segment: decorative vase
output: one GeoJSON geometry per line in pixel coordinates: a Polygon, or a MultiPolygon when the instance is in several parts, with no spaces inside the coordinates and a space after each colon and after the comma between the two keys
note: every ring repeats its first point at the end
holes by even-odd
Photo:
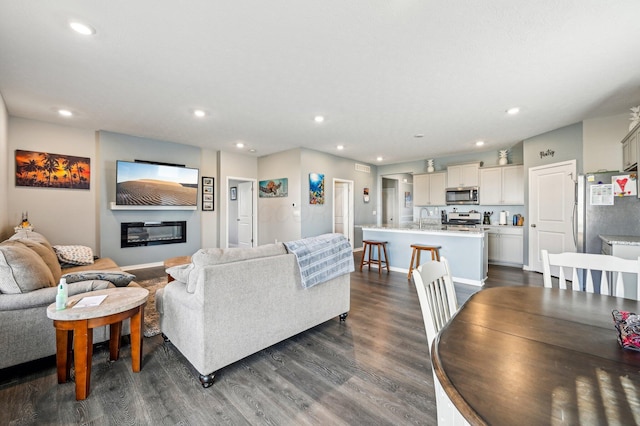
{"type": "Polygon", "coordinates": [[[640,106],[636,106],[631,108],[630,119],[631,121],[629,127],[629,131],[631,131],[640,121],[640,106]]]}
{"type": "Polygon", "coordinates": [[[432,159],[428,159],[427,162],[427,172],[430,173],[434,172],[435,168],[434,167],[434,160],[432,159]]]}
{"type": "Polygon", "coordinates": [[[500,150],[499,153],[499,159],[498,164],[500,165],[504,165],[508,164],[508,150],[500,150]]]}

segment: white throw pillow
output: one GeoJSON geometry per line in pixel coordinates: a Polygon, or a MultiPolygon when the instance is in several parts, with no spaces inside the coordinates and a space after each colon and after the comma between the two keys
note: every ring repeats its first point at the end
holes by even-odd
{"type": "Polygon", "coordinates": [[[64,264],[83,266],[93,264],[94,262],[92,248],[80,245],[54,245],[53,247],[60,262],[64,264]]]}

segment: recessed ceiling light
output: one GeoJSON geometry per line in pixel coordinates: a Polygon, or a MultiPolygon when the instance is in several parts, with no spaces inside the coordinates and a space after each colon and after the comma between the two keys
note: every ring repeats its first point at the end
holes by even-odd
{"type": "Polygon", "coordinates": [[[65,109],[59,109],[58,111],[59,115],[63,116],[64,117],[70,117],[74,114],[70,111],[65,109]]]}
{"type": "Polygon", "coordinates": [[[76,21],[72,21],[68,24],[73,30],[80,34],[85,35],[90,35],[95,34],[96,30],[92,27],[86,24],[76,21]]]}
{"type": "Polygon", "coordinates": [[[194,110],[194,115],[197,117],[201,118],[205,116],[206,115],[205,111],[199,109],[195,109],[197,110],[194,110]]]}
{"type": "Polygon", "coordinates": [[[344,148],[344,146],[342,145],[338,145],[337,148],[339,150],[343,150],[344,148]]]}
{"type": "Polygon", "coordinates": [[[256,151],[256,149],[249,149],[250,154],[251,153],[255,153],[256,151]]]}
{"type": "Polygon", "coordinates": [[[478,146],[482,146],[486,143],[484,141],[480,140],[476,142],[475,145],[478,146]]]}
{"type": "Polygon", "coordinates": [[[375,159],[379,162],[383,160],[383,157],[379,156],[375,159]]]}
{"type": "Polygon", "coordinates": [[[244,143],[240,142],[238,142],[237,144],[236,142],[236,147],[238,148],[242,148],[244,147],[244,143]]]}
{"type": "Polygon", "coordinates": [[[512,115],[518,114],[520,112],[520,108],[518,107],[513,107],[506,110],[507,114],[512,115]]]}
{"type": "Polygon", "coordinates": [[[414,138],[423,138],[424,136],[424,134],[416,134],[415,133],[414,138]]]}
{"type": "Polygon", "coordinates": [[[324,116],[321,116],[319,115],[314,117],[314,121],[317,123],[321,123],[324,122],[325,119],[324,116]]]}

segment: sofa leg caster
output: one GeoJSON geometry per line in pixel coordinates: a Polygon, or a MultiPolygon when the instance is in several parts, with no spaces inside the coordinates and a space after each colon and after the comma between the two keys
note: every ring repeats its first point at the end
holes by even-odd
{"type": "Polygon", "coordinates": [[[343,322],[345,321],[348,315],[348,313],[342,313],[344,314],[340,314],[339,317],[340,321],[343,322]]]}
{"type": "Polygon", "coordinates": [[[213,385],[215,373],[211,373],[207,375],[199,375],[199,379],[201,383],[204,388],[207,388],[213,385]]]}
{"type": "Polygon", "coordinates": [[[170,339],[163,333],[161,333],[162,337],[165,343],[166,342],[170,342],[170,339]]]}

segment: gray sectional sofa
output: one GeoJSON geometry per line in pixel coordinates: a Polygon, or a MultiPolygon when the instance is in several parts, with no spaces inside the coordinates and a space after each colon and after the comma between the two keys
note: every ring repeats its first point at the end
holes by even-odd
{"type": "MultiPolygon", "coordinates": [[[[345,320],[350,307],[350,274],[346,273],[308,288],[303,287],[296,255],[288,253],[284,245],[280,243],[251,248],[203,249],[193,255],[191,264],[168,268],[166,272],[176,279],[156,293],[156,304],[160,317],[160,327],[164,336],[179,350],[198,372],[202,386],[211,386],[216,371],[243,358],[335,317],[345,320]]],[[[353,260],[351,248],[347,244],[352,269],[353,260]]]]}
{"type": "MultiPolygon", "coordinates": [[[[60,277],[66,275],[69,281],[68,288],[68,296],[115,286],[136,285],[132,275],[125,273],[109,258],[96,259],[89,265],[62,268],[55,250],[43,235],[33,231],[20,231],[0,244],[0,369],[56,354],[55,330],[51,321],[46,314],[46,307],[55,302],[57,287],[60,277]]],[[[108,327],[101,327],[94,330],[94,343],[103,342],[109,339],[108,327]]],[[[129,332],[128,319],[123,325],[123,335],[129,332]]]]}

